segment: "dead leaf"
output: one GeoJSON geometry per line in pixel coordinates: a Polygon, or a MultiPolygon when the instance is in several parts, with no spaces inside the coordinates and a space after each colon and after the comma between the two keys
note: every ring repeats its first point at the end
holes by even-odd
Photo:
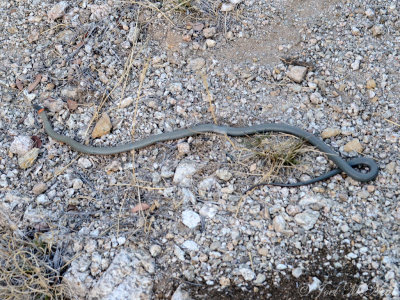
{"type": "Polygon", "coordinates": [[[37,136],[32,136],[31,139],[32,139],[34,143],[33,147],[36,148],[40,148],[42,146],[42,142],[40,138],[37,136]]]}
{"type": "Polygon", "coordinates": [[[70,111],[74,111],[78,106],[77,102],[73,100],[69,99],[67,99],[67,104],[68,108],[70,111]]]}
{"type": "Polygon", "coordinates": [[[21,81],[18,79],[16,79],[16,84],[17,88],[21,91],[23,90],[23,85],[22,81],[21,81]]]}
{"type": "Polygon", "coordinates": [[[139,211],[143,211],[149,209],[150,207],[149,205],[145,203],[140,203],[142,204],[139,204],[132,208],[131,211],[133,213],[135,213],[139,211]]]}
{"type": "Polygon", "coordinates": [[[29,85],[27,89],[29,93],[33,91],[40,82],[42,78],[42,76],[43,75],[40,74],[36,75],[35,80],[30,84],[29,85]]]}

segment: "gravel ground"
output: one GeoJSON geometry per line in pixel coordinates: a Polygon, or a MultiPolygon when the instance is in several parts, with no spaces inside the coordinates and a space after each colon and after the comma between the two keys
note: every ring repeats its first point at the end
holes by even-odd
{"type": "MultiPolygon", "coordinates": [[[[65,266],[61,271],[62,279],[71,289],[69,296],[73,299],[266,299],[400,299],[400,226],[400,124],[399,82],[400,58],[400,5],[396,1],[366,0],[344,0],[198,1],[51,1],[10,1],[0,2],[0,21],[3,26],[0,36],[0,141],[0,222],[2,230],[60,248],[65,266]],[[346,158],[362,155],[376,159],[381,171],[375,182],[359,183],[342,174],[314,185],[294,188],[264,186],[245,194],[247,189],[270,175],[262,162],[241,148],[249,146],[245,138],[233,139],[211,134],[157,144],[135,152],[109,156],[92,156],[80,154],[47,137],[31,104],[40,104],[46,107],[56,131],[92,145],[114,145],[201,123],[243,126],[268,122],[284,122],[324,137],[324,141],[346,158]]],[[[324,155],[305,147],[295,171],[283,169],[277,176],[282,181],[305,180],[333,168],[324,155]]],[[[268,145],[282,145],[288,137],[270,136],[268,145]]]]}

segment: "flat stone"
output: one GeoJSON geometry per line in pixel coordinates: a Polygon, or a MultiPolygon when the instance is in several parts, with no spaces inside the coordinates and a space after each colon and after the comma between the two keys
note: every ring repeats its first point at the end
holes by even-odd
{"type": "Polygon", "coordinates": [[[324,139],[333,137],[339,135],[341,133],[340,129],[334,128],[327,128],[321,133],[321,137],[324,139]]]}
{"type": "Polygon", "coordinates": [[[193,211],[191,210],[186,210],[182,212],[182,223],[191,229],[196,228],[199,224],[201,220],[199,215],[193,211]]]}
{"type": "Polygon", "coordinates": [[[97,138],[107,134],[111,132],[112,126],[111,121],[107,113],[104,113],[100,118],[96,124],[94,129],[93,130],[92,134],[92,138],[97,138]]]}
{"type": "Polygon", "coordinates": [[[363,151],[363,148],[361,144],[358,139],[353,139],[353,140],[344,145],[343,150],[347,152],[349,152],[354,151],[360,153],[363,151]]]}
{"type": "Polygon", "coordinates": [[[294,217],[296,223],[301,226],[306,230],[308,230],[312,229],[314,225],[317,221],[319,217],[320,213],[317,211],[309,210],[307,210],[303,212],[296,215],[295,218],[294,217]]]}
{"type": "Polygon", "coordinates": [[[302,66],[290,66],[288,71],[287,74],[288,77],[295,82],[299,83],[303,81],[307,73],[307,68],[302,66]]]}

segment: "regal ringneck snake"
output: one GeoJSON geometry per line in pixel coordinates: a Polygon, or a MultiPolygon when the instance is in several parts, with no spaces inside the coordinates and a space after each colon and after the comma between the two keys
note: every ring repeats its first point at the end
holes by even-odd
{"type": "Polygon", "coordinates": [[[338,168],[332,170],[324,174],[309,180],[301,182],[288,184],[284,183],[261,183],[251,187],[251,189],[264,185],[274,185],[292,187],[306,185],[321,181],[340,173],[343,172],[352,178],[357,181],[364,182],[372,181],[377,177],[379,169],[377,164],[373,159],[365,157],[359,157],[351,159],[347,161],[343,159],[333,150],[320,139],[312,134],[297,127],[279,123],[269,123],[256,125],[245,127],[236,127],[222,126],[211,124],[205,124],[197,125],[187,128],[150,136],[141,140],[129,143],[111,147],[95,147],[82,144],[67,136],[55,132],[48,118],[44,108],[38,105],[33,105],[42,120],[45,131],[52,138],[68,145],[74,150],[81,153],[99,155],[111,155],[140,149],[160,142],[179,139],[206,133],[213,133],[235,137],[252,135],[257,133],[276,132],[280,132],[296,136],[303,139],[314,146],[327,155],[329,159],[335,163],[338,168]],[[354,167],[366,166],[369,170],[365,173],[358,171],[354,167]]]}

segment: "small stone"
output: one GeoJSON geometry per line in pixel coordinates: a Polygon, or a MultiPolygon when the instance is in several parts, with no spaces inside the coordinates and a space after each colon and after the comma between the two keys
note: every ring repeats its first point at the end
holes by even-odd
{"type": "Polygon", "coordinates": [[[296,268],[292,270],[292,274],[295,278],[299,278],[302,274],[303,273],[303,269],[299,267],[297,268],[296,268]]]}
{"type": "Polygon", "coordinates": [[[359,153],[361,153],[363,150],[363,148],[358,139],[353,139],[353,140],[344,145],[343,150],[347,152],[355,151],[359,153]]]}
{"type": "Polygon", "coordinates": [[[347,258],[351,259],[355,259],[359,256],[354,253],[351,252],[346,255],[347,257],[347,258]]]}
{"type": "Polygon", "coordinates": [[[92,138],[97,138],[107,134],[111,131],[112,126],[111,121],[107,113],[104,113],[98,121],[95,126],[92,133],[92,138]]]}
{"type": "Polygon", "coordinates": [[[87,158],[85,157],[81,157],[80,159],[79,157],[78,164],[79,166],[85,169],[90,168],[92,165],[91,161],[87,158]]]}
{"type": "Polygon", "coordinates": [[[177,246],[175,244],[174,249],[174,253],[177,258],[182,261],[185,261],[185,252],[177,246]]]}
{"type": "Polygon", "coordinates": [[[220,285],[224,287],[229,286],[230,284],[230,279],[226,277],[222,276],[219,281],[220,285]]]}
{"type": "Polygon", "coordinates": [[[185,142],[181,143],[180,143],[177,145],[178,153],[179,156],[182,156],[189,153],[190,151],[190,147],[189,143],[185,142]]]}
{"type": "Polygon", "coordinates": [[[62,97],[71,99],[78,100],[80,95],[79,88],[77,87],[66,87],[61,90],[61,95],[62,97]]]}
{"type": "Polygon", "coordinates": [[[106,4],[102,5],[91,4],[89,7],[91,11],[91,19],[93,19],[99,21],[103,19],[108,16],[111,12],[111,8],[110,6],[106,4]]]}
{"type": "Polygon", "coordinates": [[[196,228],[199,224],[201,220],[199,215],[193,211],[189,210],[186,210],[182,212],[182,223],[191,229],[196,228]]]}
{"type": "Polygon", "coordinates": [[[33,188],[32,191],[34,195],[38,195],[44,193],[47,189],[47,185],[43,182],[39,182],[41,183],[37,183],[33,188]]]}
{"type": "Polygon", "coordinates": [[[40,194],[42,195],[39,195],[36,199],[37,204],[43,205],[49,203],[49,198],[44,194],[40,194]]]}
{"type": "Polygon", "coordinates": [[[276,267],[277,270],[283,270],[287,269],[287,265],[283,264],[278,264],[276,267]]]}
{"type": "Polygon", "coordinates": [[[309,230],[313,228],[319,217],[320,213],[317,211],[309,210],[307,210],[303,212],[296,215],[295,218],[294,217],[296,223],[301,226],[306,230],[309,230]]]}
{"type": "Polygon", "coordinates": [[[212,219],[214,218],[218,210],[217,206],[210,204],[207,203],[203,205],[199,212],[201,216],[206,217],[212,219]]]}
{"type": "Polygon", "coordinates": [[[220,11],[224,12],[228,12],[233,10],[234,9],[234,5],[231,3],[223,3],[221,6],[220,11]]]}
{"type": "Polygon", "coordinates": [[[38,40],[39,38],[39,31],[35,30],[34,30],[29,34],[28,38],[28,42],[31,43],[32,43],[38,40]]]}
{"type": "Polygon", "coordinates": [[[235,5],[240,3],[244,0],[230,0],[230,4],[231,3],[235,5]]]}
{"type": "Polygon", "coordinates": [[[273,226],[275,231],[280,233],[284,232],[286,227],[286,223],[283,217],[279,215],[273,219],[273,226]]]}
{"type": "Polygon", "coordinates": [[[396,163],[393,161],[389,163],[385,166],[385,170],[388,174],[392,175],[395,174],[396,167],[396,163]]]}
{"type": "Polygon", "coordinates": [[[33,148],[18,159],[18,163],[21,169],[26,169],[32,166],[36,159],[39,153],[39,149],[37,148],[33,148]]]}
{"type": "Polygon", "coordinates": [[[357,71],[355,70],[359,70],[360,66],[360,63],[361,61],[357,59],[357,60],[354,61],[351,65],[352,70],[357,71]]]}
{"type": "Polygon", "coordinates": [[[220,169],[216,171],[216,176],[220,179],[226,181],[230,180],[232,178],[232,174],[227,170],[223,169],[220,169]]]}
{"type": "Polygon", "coordinates": [[[361,283],[358,287],[357,291],[356,292],[357,295],[363,294],[368,291],[369,287],[368,288],[368,284],[365,283],[361,283]]]}
{"type": "Polygon", "coordinates": [[[260,248],[259,247],[258,252],[261,256],[267,256],[269,252],[268,248],[260,248]]]}
{"type": "Polygon", "coordinates": [[[52,21],[53,21],[63,16],[64,16],[65,12],[69,5],[67,1],[62,1],[58,3],[51,8],[47,15],[49,20],[52,21]]]}
{"type": "Polygon", "coordinates": [[[82,188],[83,184],[83,182],[80,178],[76,178],[72,180],[72,187],[74,190],[78,190],[82,188]]]}
{"type": "Polygon", "coordinates": [[[190,251],[198,251],[199,249],[199,247],[196,242],[189,240],[187,241],[185,241],[182,245],[182,247],[190,251]]]}
{"type": "Polygon", "coordinates": [[[136,26],[135,23],[131,23],[129,32],[127,36],[128,40],[132,43],[136,43],[136,42],[138,39],[140,34],[140,30],[139,27],[136,26]]]}
{"type": "Polygon", "coordinates": [[[128,97],[124,98],[120,103],[120,107],[122,108],[125,108],[129,106],[134,102],[134,98],[132,97],[128,97]]]}
{"type": "Polygon", "coordinates": [[[188,291],[183,290],[182,285],[180,285],[176,290],[173,295],[172,294],[171,300],[192,300],[188,291]]]}
{"type": "Polygon", "coordinates": [[[212,48],[216,45],[216,41],[212,39],[206,39],[206,44],[208,48],[212,48]]]}
{"type": "Polygon", "coordinates": [[[161,246],[157,245],[158,244],[153,244],[152,246],[151,244],[149,251],[152,257],[156,257],[160,254],[162,250],[161,246]]]}
{"type": "Polygon", "coordinates": [[[372,35],[376,37],[381,35],[384,34],[384,25],[382,24],[377,24],[379,25],[374,25],[371,30],[372,31],[372,35]]]}
{"type": "Polygon", "coordinates": [[[254,281],[254,284],[259,285],[263,284],[266,279],[266,275],[261,273],[260,274],[259,273],[254,281]]]}
{"type": "Polygon", "coordinates": [[[47,99],[43,102],[43,106],[50,110],[48,111],[55,112],[60,112],[64,107],[64,103],[62,100],[58,99],[57,100],[53,99],[47,99]]]}
{"type": "Polygon", "coordinates": [[[205,65],[205,59],[200,57],[198,58],[193,59],[188,62],[188,66],[191,70],[196,71],[202,69],[205,65]]]}
{"type": "Polygon", "coordinates": [[[375,89],[376,87],[376,83],[374,79],[369,79],[366,84],[366,88],[369,89],[375,89]]]}
{"type": "Polygon", "coordinates": [[[246,281],[250,281],[254,279],[255,278],[255,274],[251,269],[245,268],[241,268],[240,271],[241,274],[246,281]]]}
{"type": "Polygon", "coordinates": [[[30,137],[26,136],[17,136],[17,138],[16,136],[11,144],[10,149],[11,154],[12,153],[17,154],[20,156],[22,156],[32,149],[32,148],[34,144],[33,140],[30,137]]]}
{"type": "Polygon", "coordinates": [[[365,11],[365,15],[370,18],[374,16],[375,14],[374,10],[370,8],[369,8],[365,11]]]}
{"type": "Polygon", "coordinates": [[[189,187],[191,184],[191,180],[192,176],[196,173],[198,165],[194,162],[188,161],[182,161],[177,167],[174,174],[173,182],[180,185],[185,187],[189,187]]]}
{"type": "Polygon", "coordinates": [[[315,277],[312,277],[313,281],[310,285],[309,283],[309,289],[308,294],[309,294],[314,291],[316,290],[320,290],[319,289],[321,285],[321,281],[317,278],[315,277]]]}
{"type": "Polygon", "coordinates": [[[67,99],[67,106],[70,111],[74,111],[76,108],[77,110],[78,104],[76,101],[69,99],[67,99]]]}
{"type": "Polygon", "coordinates": [[[303,81],[307,73],[307,68],[302,66],[290,66],[287,75],[289,78],[295,82],[299,83],[303,81]]]}
{"type": "Polygon", "coordinates": [[[203,34],[205,38],[210,38],[214,36],[216,32],[216,28],[214,27],[208,27],[210,28],[206,28],[203,30],[203,34]]]}
{"type": "Polygon", "coordinates": [[[318,104],[322,103],[322,95],[320,93],[316,92],[315,92],[310,95],[310,102],[314,104],[318,104]]]}
{"type": "Polygon", "coordinates": [[[340,129],[334,128],[329,128],[325,129],[321,134],[321,137],[324,139],[333,137],[339,135],[341,133],[340,129]]]}

